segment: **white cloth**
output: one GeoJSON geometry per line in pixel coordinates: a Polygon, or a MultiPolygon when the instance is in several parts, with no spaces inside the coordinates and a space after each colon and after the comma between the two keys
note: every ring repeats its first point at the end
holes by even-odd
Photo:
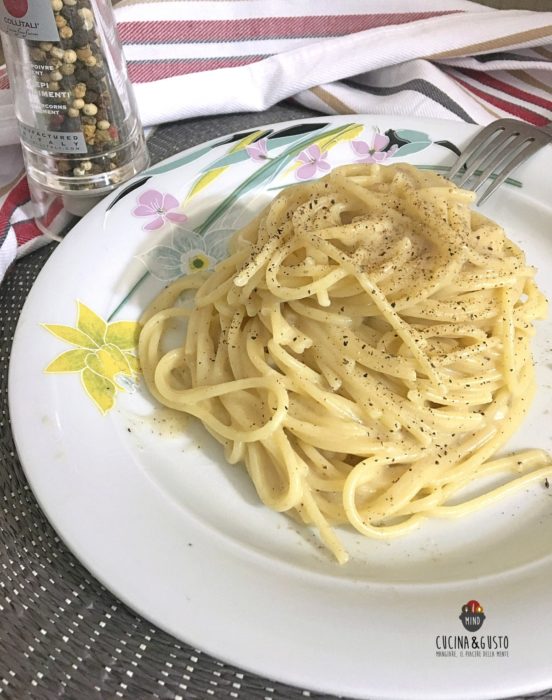
{"type": "MultiPolygon", "coordinates": [[[[144,126],[203,115],[262,110],[291,96],[307,106],[325,113],[376,113],[442,118],[484,124],[503,116],[512,116],[538,125],[552,121],[552,12],[506,11],[492,10],[468,0],[323,0],[302,3],[295,0],[124,0],[116,9],[117,23],[144,126]]],[[[7,208],[0,196],[0,250],[4,268],[13,257],[14,230],[19,253],[40,243],[41,233],[30,226],[13,228],[14,221],[21,221],[23,201],[7,208]]],[[[16,123],[5,69],[0,69],[0,146],[17,143],[16,123]]],[[[0,161],[14,158],[14,151],[0,150],[0,161]]],[[[0,167],[0,193],[9,179],[0,167]]],[[[25,199],[24,187],[20,187],[20,198],[25,199]]]]}

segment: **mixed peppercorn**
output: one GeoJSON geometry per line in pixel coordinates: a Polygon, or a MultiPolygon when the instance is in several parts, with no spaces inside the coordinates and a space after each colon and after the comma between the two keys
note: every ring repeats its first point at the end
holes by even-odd
{"type": "Polygon", "coordinates": [[[97,19],[91,7],[90,0],[51,0],[52,7],[59,36],[59,42],[29,41],[29,50],[35,81],[35,88],[40,104],[36,107],[44,122],[42,127],[55,132],[82,132],[87,153],[80,157],[62,158],[57,161],[59,175],[78,176],[92,175],[116,169],[120,165],[116,149],[124,137],[120,132],[124,123],[124,113],[108,67],[101,36],[96,27],[97,19]]]}

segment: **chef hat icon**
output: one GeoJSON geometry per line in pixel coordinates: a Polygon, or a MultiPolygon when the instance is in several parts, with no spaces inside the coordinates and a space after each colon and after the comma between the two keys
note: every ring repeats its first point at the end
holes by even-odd
{"type": "Polygon", "coordinates": [[[461,622],[466,629],[470,631],[477,631],[482,625],[485,619],[484,611],[482,605],[476,600],[471,600],[462,606],[460,617],[461,622]]]}
{"type": "Polygon", "coordinates": [[[483,608],[477,600],[471,600],[462,607],[462,612],[467,613],[473,613],[471,614],[481,613],[484,611],[483,608]]]}

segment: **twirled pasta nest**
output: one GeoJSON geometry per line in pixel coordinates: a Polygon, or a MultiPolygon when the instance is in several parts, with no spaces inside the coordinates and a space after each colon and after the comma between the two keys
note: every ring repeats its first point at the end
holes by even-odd
{"type": "Polygon", "coordinates": [[[551,458],[539,449],[493,458],[521,423],[535,391],[531,344],[534,320],[546,316],[546,301],[534,282],[535,269],[527,265],[523,253],[497,225],[469,207],[474,196],[436,175],[404,164],[342,166],[321,180],[285,188],[258,217],[231,239],[231,254],[206,277],[186,276],[165,290],[146,311],[140,342],[140,360],[149,391],[164,405],[195,415],[224,447],[229,463],[243,462],[264,504],[317,527],[323,540],[340,563],[349,558],[332,525],[347,522],[367,537],[388,538],[407,532],[425,518],[461,516],[512,490],[552,473],[551,458]],[[514,473],[510,481],[452,506],[449,499],[473,480],[497,472],[514,473]],[[181,345],[165,348],[167,329],[175,317],[186,317],[187,327],[181,345]],[[191,306],[180,302],[184,291],[197,288],[191,306]]]}

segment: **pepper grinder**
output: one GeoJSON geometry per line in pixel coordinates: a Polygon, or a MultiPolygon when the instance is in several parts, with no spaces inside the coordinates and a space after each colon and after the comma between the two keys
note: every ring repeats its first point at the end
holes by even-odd
{"type": "Polygon", "coordinates": [[[0,0],[0,27],[28,179],[37,224],[45,233],[56,234],[75,216],[81,216],[113,189],[148,166],[149,157],[119,37],[111,3],[106,0],[0,0]]]}

